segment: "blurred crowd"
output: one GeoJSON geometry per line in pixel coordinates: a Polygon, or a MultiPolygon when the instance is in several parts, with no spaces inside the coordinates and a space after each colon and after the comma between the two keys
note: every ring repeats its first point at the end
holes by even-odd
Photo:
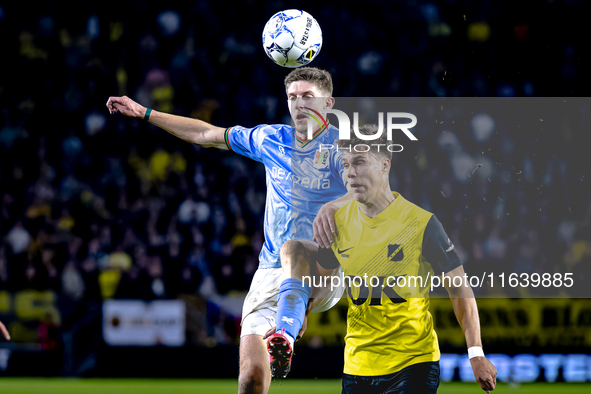
{"type": "MultiPolygon", "coordinates": [[[[58,294],[64,325],[84,314],[84,305],[110,298],[161,299],[190,293],[204,298],[246,291],[258,264],[258,254],[264,240],[262,227],[266,188],[264,167],[236,155],[190,145],[140,120],[108,115],[105,104],[109,96],[126,95],[146,106],[162,111],[198,118],[222,126],[289,122],[282,79],[289,70],[274,65],[261,50],[261,29],[272,14],[290,5],[281,2],[228,4],[222,1],[171,1],[165,4],[137,1],[59,6],[60,2],[46,0],[33,7],[0,1],[0,35],[4,38],[0,77],[0,291],[51,290],[58,294]]],[[[589,96],[588,54],[581,28],[586,22],[581,1],[536,3],[533,14],[528,4],[471,3],[449,0],[429,3],[369,1],[363,9],[304,2],[299,6],[315,16],[323,30],[325,44],[313,65],[332,72],[336,96],[589,96]]],[[[481,272],[494,265],[521,272],[572,272],[591,264],[590,206],[583,146],[576,137],[556,132],[560,148],[531,145],[530,136],[500,134],[485,140],[477,133],[450,132],[423,144],[415,157],[395,156],[392,188],[410,200],[439,215],[468,269],[481,272]],[[503,166],[471,182],[461,170],[485,159],[484,146],[502,152],[503,166]],[[504,175],[525,171],[522,178],[503,181],[504,175]]],[[[211,323],[230,328],[239,316],[222,317],[218,307],[211,323]]],[[[236,342],[236,332],[229,329],[217,341],[236,342]]]]}

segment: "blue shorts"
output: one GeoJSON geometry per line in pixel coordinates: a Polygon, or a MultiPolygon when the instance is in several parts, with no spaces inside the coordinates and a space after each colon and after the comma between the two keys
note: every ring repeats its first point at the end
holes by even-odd
{"type": "Polygon", "coordinates": [[[436,393],[439,385],[440,370],[439,361],[420,363],[412,365],[392,374],[377,376],[360,376],[343,374],[342,387],[342,394],[432,394],[436,393]]]}

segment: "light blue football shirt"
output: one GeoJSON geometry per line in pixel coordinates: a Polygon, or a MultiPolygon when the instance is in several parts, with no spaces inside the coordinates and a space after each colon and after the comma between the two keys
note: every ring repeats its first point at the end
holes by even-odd
{"type": "Polygon", "coordinates": [[[344,195],[347,191],[343,178],[343,167],[340,152],[336,150],[336,141],[338,137],[338,129],[330,125],[317,132],[314,139],[303,144],[295,140],[295,129],[287,125],[260,125],[250,129],[239,126],[230,127],[225,134],[225,140],[230,150],[264,164],[266,171],[266,181],[267,191],[264,224],[265,241],[259,259],[259,268],[277,268],[281,266],[279,253],[282,245],[288,240],[313,240],[313,221],[321,206],[344,195]],[[334,149],[319,149],[321,144],[334,146],[334,149]]]}

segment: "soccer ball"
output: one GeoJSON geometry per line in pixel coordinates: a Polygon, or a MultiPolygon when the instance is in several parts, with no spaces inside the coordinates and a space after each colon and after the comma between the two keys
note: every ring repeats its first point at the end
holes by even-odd
{"type": "Polygon", "coordinates": [[[275,63],[283,67],[294,68],[309,64],[319,54],[322,44],[322,33],[320,27],[315,19],[308,13],[304,11],[292,9],[279,12],[272,16],[266,24],[264,28],[262,37],[263,41],[263,46],[266,53],[275,63]]]}

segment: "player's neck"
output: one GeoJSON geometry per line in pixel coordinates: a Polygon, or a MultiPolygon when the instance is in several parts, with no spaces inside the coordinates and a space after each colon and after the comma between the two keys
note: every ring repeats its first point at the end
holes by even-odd
{"type": "Polygon", "coordinates": [[[364,214],[370,218],[373,218],[386,209],[395,199],[395,198],[388,185],[382,192],[377,195],[370,201],[363,203],[359,204],[361,210],[364,214]]]}
{"type": "MultiPolygon", "coordinates": [[[[296,129],[296,134],[297,140],[301,143],[309,142],[307,129],[305,132],[301,132],[296,129]]],[[[318,126],[314,129],[313,128],[313,133],[314,139],[316,135],[321,128],[322,127],[318,126]]]]}

